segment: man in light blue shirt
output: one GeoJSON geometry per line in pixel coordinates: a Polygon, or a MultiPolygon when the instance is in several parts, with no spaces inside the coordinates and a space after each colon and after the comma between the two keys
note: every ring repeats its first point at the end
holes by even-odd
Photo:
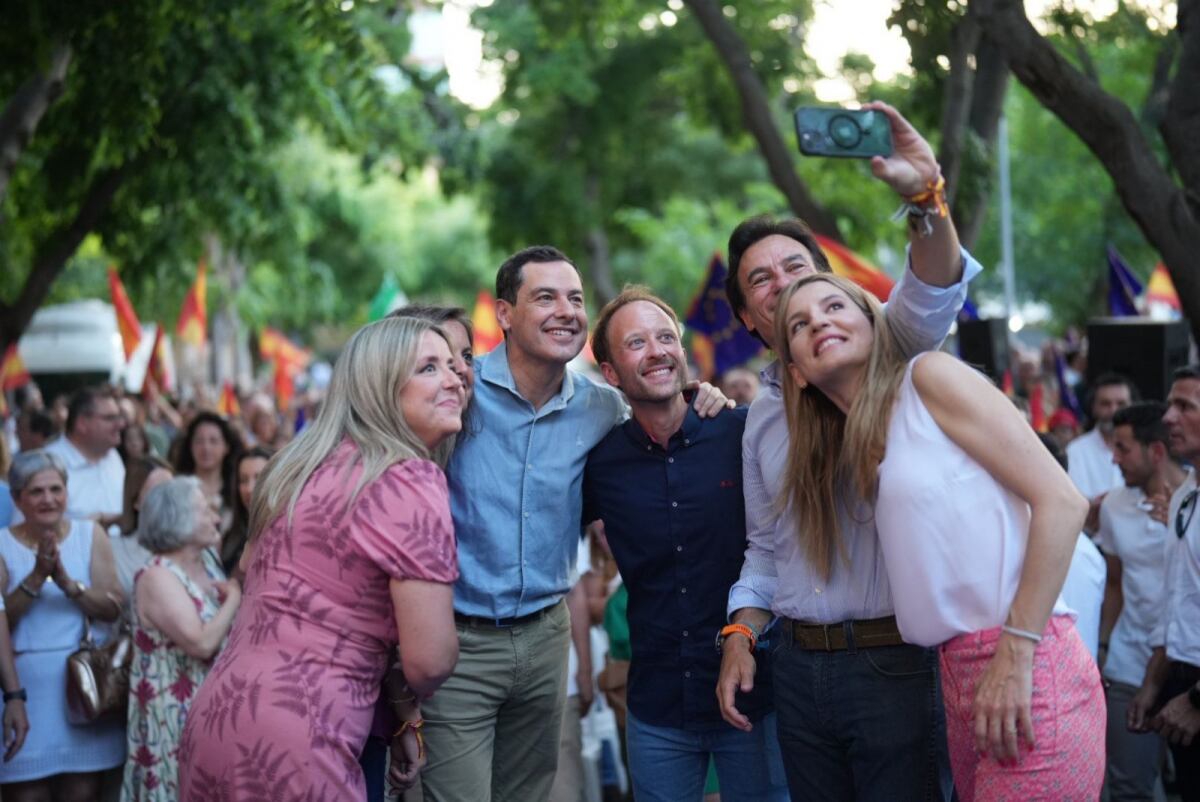
{"type": "MultiPolygon", "coordinates": [[[[537,245],[514,254],[501,267],[496,278],[497,318],[506,342],[477,361],[473,406],[447,471],[457,540],[460,577],[455,587],[455,610],[461,653],[454,674],[423,707],[429,759],[422,777],[425,798],[431,802],[547,799],[554,778],[565,695],[570,623],[563,599],[570,588],[580,538],[583,471],[589,451],[627,414],[620,394],[566,367],[585,346],[588,322],[579,270],[560,250],[537,245]]],[[[723,395],[696,401],[708,414],[724,406],[723,395]]]]}

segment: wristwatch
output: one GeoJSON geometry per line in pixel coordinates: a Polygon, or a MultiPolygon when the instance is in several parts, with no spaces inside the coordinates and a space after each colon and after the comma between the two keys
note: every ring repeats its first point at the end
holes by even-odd
{"type": "Polygon", "coordinates": [[[1200,710],[1200,687],[1194,684],[1189,689],[1187,693],[1189,702],[1195,709],[1200,710]]]}
{"type": "Polygon", "coordinates": [[[3,702],[6,704],[15,699],[20,700],[24,702],[27,701],[27,691],[23,688],[12,691],[5,691],[3,694],[3,702]]]}

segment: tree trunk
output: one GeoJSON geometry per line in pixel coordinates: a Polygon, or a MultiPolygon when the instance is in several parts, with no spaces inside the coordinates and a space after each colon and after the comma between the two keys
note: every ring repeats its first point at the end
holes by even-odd
{"type": "Polygon", "coordinates": [[[955,205],[963,159],[964,141],[967,135],[967,124],[973,100],[974,80],[975,76],[971,62],[976,50],[979,39],[979,29],[973,11],[969,8],[952,30],[949,58],[950,66],[945,88],[941,122],[942,140],[938,155],[938,161],[947,186],[947,200],[951,206],[955,205]]]}
{"type": "Polygon", "coordinates": [[[69,45],[64,44],[56,47],[52,53],[49,67],[46,72],[36,74],[20,87],[7,104],[0,118],[0,200],[4,197],[9,182],[18,160],[34,133],[38,124],[49,107],[61,93],[73,54],[69,45]]]}
{"type": "Polygon", "coordinates": [[[1200,221],[1197,217],[1200,188],[1200,100],[1194,90],[1200,83],[1200,0],[1181,0],[1178,15],[1182,52],[1163,129],[1164,138],[1184,186],[1179,187],[1158,160],[1131,110],[1074,67],[1032,27],[1019,0],[976,0],[984,36],[1008,53],[1010,68],[1023,85],[1084,142],[1110,174],[1123,205],[1150,243],[1159,251],[1174,283],[1195,338],[1200,342],[1200,270],[1194,255],[1200,252],[1200,221]]]}
{"type": "Polygon", "coordinates": [[[100,173],[93,179],[73,220],[48,236],[35,253],[30,270],[20,294],[11,305],[0,303],[0,353],[12,343],[17,342],[38,308],[42,305],[52,284],[63,270],[67,261],[76,251],[83,240],[96,226],[109,207],[116,193],[133,170],[133,162],[127,162],[119,167],[100,173]]]}
{"type": "Polygon", "coordinates": [[[772,181],[785,197],[793,213],[807,222],[814,230],[839,242],[843,241],[835,217],[813,198],[795,170],[792,155],[773,119],[765,88],[754,69],[748,49],[737,32],[724,17],[720,3],[715,0],[683,0],[694,15],[727,67],[739,96],[743,118],[748,129],[754,137],[767,166],[772,181]]]}
{"type": "MultiPolygon", "coordinates": [[[[975,53],[976,64],[972,92],[972,100],[967,122],[970,131],[983,144],[987,156],[984,163],[991,165],[1008,83],[1009,69],[1004,53],[988,40],[980,40],[975,53]]],[[[982,183],[985,189],[974,193],[973,197],[958,195],[952,209],[961,244],[969,250],[974,248],[986,220],[992,185],[990,178],[982,183]]]]}
{"type": "Polygon", "coordinates": [[[590,259],[590,272],[596,296],[597,306],[604,306],[618,294],[612,274],[609,242],[606,231],[601,221],[603,217],[599,212],[601,205],[601,188],[599,178],[595,174],[587,176],[585,188],[585,197],[591,207],[593,224],[587,235],[588,252],[590,259]]]}

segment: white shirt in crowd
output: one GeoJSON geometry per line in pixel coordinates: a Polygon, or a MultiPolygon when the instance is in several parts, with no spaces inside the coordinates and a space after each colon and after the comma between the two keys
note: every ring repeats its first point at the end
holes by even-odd
{"type": "Polygon", "coordinates": [[[1101,616],[1107,572],[1107,565],[1100,551],[1086,534],[1081,533],[1077,538],[1073,555],[1061,594],[1062,601],[1076,613],[1076,628],[1093,659],[1097,659],[1101,616]]]}
{"type": "Polygon", "coordinates": [[[45,450],[58,456],[64,463],[68,472],[68,483],[67,516],[73,519],[91,517],[97,514],[116,515],[122,513],[125,468],[116,448],[111,449],[98,462],[89,461],[64,434],[45,446],[45,450]]]}
{"type": "Polygon", "coordinates": [[[1151,640],[1151,647],[1165,646],[1167,659],[1200,666],[1200,514],[1196,513],[1200,503],[1195,473],[1190,471],[1188,478],[1174,494],[1170,503],[1164,556],[1166,569],[1165,596],[1165,608],[1151,640]],[[1186,528],[1182,537],[1177,537],[1176,526],[1181,507],[1186,528]]]}
{"type": "Polygon", "coordinates": [[[1086,498],[1091,499],[1116,487],[1123,484],[1123,478],[1119,468],[1113,462],[1113,454],[1097,429],[1093,429],[1077,438],[1067,445],[1068,473],[1078,489],[1086,498]]]}
{"type": "Polygon", "coordinates": [[[1153,519],[1142,506],[1147,498],[1140,488],[1121,486],[1110,491],[1101,505],[1097,545],[1122,563],[1121,584],[1123,606],[1110,638],[1106,663],[1103,672],[1105,679],[1139,687],[1152,650],[1150,643],[1152,632],[1158,624],[1163,609],[1165,560],[1169,528],[1153,519]]]}

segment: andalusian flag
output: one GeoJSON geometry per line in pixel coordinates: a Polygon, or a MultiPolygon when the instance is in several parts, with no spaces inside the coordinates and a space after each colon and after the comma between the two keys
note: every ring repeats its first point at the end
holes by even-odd
{"type": "Polygon", "coordinates": [[[894,285],[894,281],[884,273],[861,256],[838,242],[818,234],[814,236],[826,255],[835,274],[849,279],[873,294],[882,302],[886,302],[894,285]]]}
{"type": "Polygon", "coordinates": [[[493,349],[503,341],[503,335],[496,318],[496,305],[493,296],[486,290],[481,290],[478,294],[472,316],[474,342],[473,346],[475,355],[487,353],[493,349]]]}
{"type": "Polygon", "coordinates": [[[185,297],[176,328],[176,335],[184,342],[198,348],[203,346],[206,339],[207,322],[206,305],[206,264],[202,258],[198,265],[196,278],[191,288],[185,297]]]}
{"type": "Polygon", "coordinates": [[[1146,302],[1161,304],[1169,307],[1177,312],[1181,312],[1181,302],[1168,272],[1164,264],[1160,261],[1152,272],[1146,287],[1146,302]]]}
{"type": "Polygon", "coordinates": [[[141,325],[120,279],[115,267],[110,265],[108,269],[108,279],[111,298],[127,361],[131,357],[141,340],[141,325]]]}

